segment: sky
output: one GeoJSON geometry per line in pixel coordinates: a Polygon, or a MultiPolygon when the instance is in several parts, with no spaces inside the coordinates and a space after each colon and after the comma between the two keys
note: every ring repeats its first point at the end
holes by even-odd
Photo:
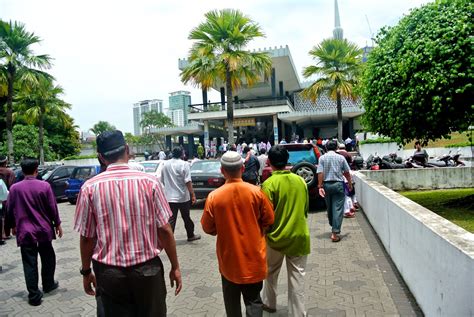
{"type": "MultiPolygon", "coordinates": [[[[170,91],[191,90],[193,103],[202,103],[201,91],[189,85],[183,85],[179,79],[178,58],[185,58],[192,44],[188,37],[190,31],[204,21],[204,14],[210,10],[228,8],[238,9],[261,25],[266,37],[250,42],[248,49],[288,46],[301,81],[303,67],[314,64],[307,52],[324,39],[332,36],[334,25],[334,0],[241,0],[237,1],[215,0],[0,0],[0,19],[20,21],[25,24],[27,30],[42,38],[41,44],[33,47],[35,54],[48,54],[54,59],[52,68],[48,71],[66,91],[62,98],[73,106],[70,112],[81,131],[87,131],[100,120],[108,121],[124,132],[133,132],[132,106],[135,102],[148,99],[162,99],[166,108],[170,91]]],[[[421,0],[338,0],[343,36],[361,47],[371,44],[371,40],[382,26],[395,25],[411,9],[431,1],[421,0]]],[[[215,92],[210,94],[211,101],[219,101],[219,94],[215,92]]]]}

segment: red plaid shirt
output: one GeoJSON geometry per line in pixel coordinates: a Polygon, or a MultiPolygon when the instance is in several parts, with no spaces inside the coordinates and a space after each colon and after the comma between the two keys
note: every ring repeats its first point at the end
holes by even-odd
{"type": "Polygon", "coordinates": [[[127,267],[142,263],[159,255],[162,248],[158,239],[157,228],[166,225],[172,214],[163,192],[161,185],[154,176],[131,169],[125,164],[111,164],[106,171],[87,181],[82,187],[78,197],[74,222],[74,229],[85,237],[98,239],[94,250],[93,259],[104,264],[123,267],[127,267]]]}

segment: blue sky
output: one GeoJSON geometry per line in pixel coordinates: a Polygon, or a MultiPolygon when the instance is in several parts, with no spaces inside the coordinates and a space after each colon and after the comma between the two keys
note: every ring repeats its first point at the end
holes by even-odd
{"type": "MultiPolygon", "coordinates": [[[[170,1],[140,0],[129,1],[123,0],[0,0],[0,18],[4,20],[16,20],[25,23],[27,29],[42,38],[42,44],[34,48],[36,54],[46,53],[54,57],[54,65],[50,71],[65,90],[64,99],[73,105],[71,114],[82,131],[89,130],[98,120],[106,120],[125,132],[133,132],[132,103],[146,99],[162,99],[167,107],[169,92],[183,89],[191,91],[194,103],[201,103],[200,91],[179,81],[178,58],[185,58],[192,43],[187,38],[191,29],[203,21],[203,14],[211,9],[232,8],[239,9],[261,25],[267,37],[251,43],[250,49],[288,45],[300,77],[302,68],[313,63],[307,52],[323,39],[331,36],[334,25],[334,0],[242,0],[238,1],[212,0],[174,0],[170,1]]],[[[339,0],[339,10],[345,37],[361,46],[370,45],[371,36],[367,19],[374,34],[384,25],[394,25],[410,9],[429,2],[424,0],[339,0]]],[[[213,93],[210,98],[217,100],[217,94],[213,93]]]]}

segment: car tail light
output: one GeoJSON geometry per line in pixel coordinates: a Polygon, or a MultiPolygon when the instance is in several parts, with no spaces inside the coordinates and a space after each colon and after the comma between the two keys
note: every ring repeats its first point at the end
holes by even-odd
{"type": "Polygon", "coordinates": [[[313,146],[313,150],[319,162],[319,159],[321,155],[319,149],[316,147],[318,146],[314,147],[313,146]]]}
{"type": "Polygon", "coordinates": [[[225,180],[221,178],[215,177],[211,178],[208,179],[208,184],[211,186],[218,187],[224,184],[225,182],[225,180]]]}

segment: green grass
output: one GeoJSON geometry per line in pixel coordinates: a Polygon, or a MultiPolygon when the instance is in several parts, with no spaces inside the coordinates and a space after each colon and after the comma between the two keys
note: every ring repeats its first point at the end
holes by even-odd
{"type": "Polygon", "coordinates": [[[429,209],[437,214],[474,234],[474,188],[469,188],[467,189],[453,189],[443,190],[421,191],[414,191],[400,192],[400,194],[429,209]]]}
{"type": "MultiPolygon", "coordinates": [[[[469,139],[469,133],[473,133],[474,136],[474,132],[470,131],[472,132],[465,132],[461,133],[455,132],[450,135],[452,139],[441,139],[434,141],[429,142],[427,146],[426,147],[434,148],[435,147],[456,147],[469,146],[472,144],[469,139]]],[[[404,149],[413,149],[415,141],[412,141],[404,146],[404,149]]]]}

